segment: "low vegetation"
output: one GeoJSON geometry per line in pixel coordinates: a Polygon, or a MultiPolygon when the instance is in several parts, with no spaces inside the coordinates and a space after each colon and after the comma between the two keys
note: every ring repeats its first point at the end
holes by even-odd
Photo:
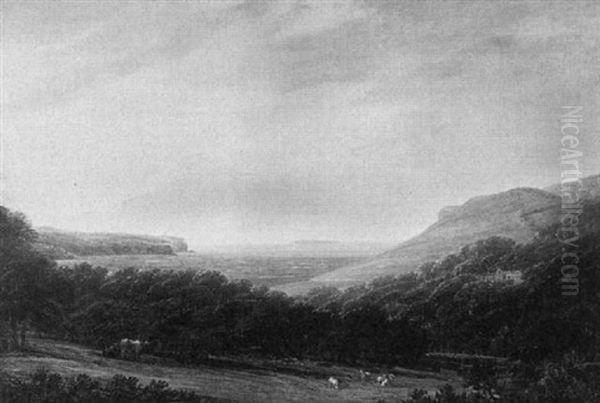
{"type": "Polygon", "coordinates": [[[172,389],[165,381],[152,381],[147,385],[141,385],[137,378],[120,375],[116,375],[106,383],[102,383],[85,374],[69,377],[63,377],[59,374],[49,372],[45,370],[37,370],[27,381],[16,378],[0,377],[0,400],[9,402],[54,403],[96,403],[113,402],[117,403],[146,402],[160,403],[165,402],[203,402],[210,403],[228,401],[210,397],[201,397],[192,392],[172,389]]]}

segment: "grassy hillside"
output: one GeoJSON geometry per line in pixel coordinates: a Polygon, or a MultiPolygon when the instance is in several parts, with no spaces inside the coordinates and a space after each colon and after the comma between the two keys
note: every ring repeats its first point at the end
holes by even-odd
{"type": "Polygon", "coordinates": [[[362,283],[381,276],[401,274],[416,270],[423,263],[433,261],[451,253],[457,252],[464,245],[494,236],[503,236],[523,243],[533,239],[540,230],[557,222],[560,208],[560,197],[540,189],[520,188],[493,195],[476,197],[459,206],[447,207],[441,211],[437,222],[432,225],[419,235],[382,254],[364,262],[346,267],[317,276],[308,281],[282,286],[280,289],[291,294],[301,294],[312,288],[322,286],[333,286],[344,288],[362,283]]]}
{"type": "MultiPolygon", "coordinates": [[[[84,373],[96,379],[107,380],[116,374],[137,377],[144,385],[153,380],[165,380],[172,388],[189,390],[201,395],[242,402],[369,402],[396,401],[407,396],[415,388],[434,390],[449,382],[459,388],[459,380],[444,378],[440,374],[396,369],[398,376],[390,387],[382,388],[373,381],[361,382],[357,369],[348,367],[320,365],[316,363],[295,361],[291,362],[244,359],[229,360],[212,358],[215,363],[191,367],[183,367],[163,362],[146,363],[104,358],[99,351],[68,343],[37,339],[32,341],[30,352],[0,355],[0,372],[13,376],[24,377],[38,369],[42,368],[67,376],[84,373]],[[330,389],[327,382],[328,376],[335,376],[343,381],[339,390],[330,389]]],[[[147,356],[141,359],[146,362],[153,361],[147,356]]]]}
{"type": "Polygon", "coordinates": [[[421,264],[439,259],[449,254],[457,252],[464,245],[495,236],[506,237],[520,243],[531,241],[539,232],[558,222],[561,206],[561,195],[566,189],[578,194],[586,202],[600,199],[600,175],[582,178],[581,185],[572,183],[563,188],[559,183],[544,189],[526,188],[517,188],[496,194],[480,196],[471,199],[462,205],[445,207],[439,213],[438,220],[419,235],[371,259],[316,276],[308,280],[280,285],[277,289],[292,295],[304,294],[312,289],[325,286],[332,286],[342,289],[367,282],[381,276],[401,274],[417,270],[421,264]]]}

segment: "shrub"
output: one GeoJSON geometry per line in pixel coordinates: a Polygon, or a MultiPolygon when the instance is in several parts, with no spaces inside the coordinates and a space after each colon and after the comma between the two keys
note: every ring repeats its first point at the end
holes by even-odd
{"type": "Polygon", "coordinates": [[[0,376],[0,401],[4,403],[18,403],[23,402],[40,403],[125,403],[150,402],[154,403],[171,402],[222,402],[226,400],[211,397],[201,396],[194,393],[170,388],[168,382],[152,380],[147,386],[142,386],[137,378],[117,374],[104,384],[84,374],[71,377],[65,377],[42,369],[37,371],[27,380],[21,380],[5,376],[0,376]]]}

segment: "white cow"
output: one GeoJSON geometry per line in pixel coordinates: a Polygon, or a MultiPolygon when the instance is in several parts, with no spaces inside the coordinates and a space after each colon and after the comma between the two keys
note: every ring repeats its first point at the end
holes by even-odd
{"type": "Polygon", "coordinates": [[[377,381],[380,385],[384,387],[390,384],[391,380],[395,378],[396,377],[392,374],[384,374],[377,377],[377,381]]]}
{"type": "Polygon", "coordinates": [[[139,359],[142,349],[144,346],[148,345],[148,342],[143,342],[139,340],[134,340],[125,338],[120,341],[120,353],[122,360],[130,356],[135,360],[139,359]]]}
{"type": "Polygon", "coordinates": [[[337,389],[339,388],[339,381],[338,379],[334,377],[330,377],[328,380],[329,385],[334,388],[337,389]]]}

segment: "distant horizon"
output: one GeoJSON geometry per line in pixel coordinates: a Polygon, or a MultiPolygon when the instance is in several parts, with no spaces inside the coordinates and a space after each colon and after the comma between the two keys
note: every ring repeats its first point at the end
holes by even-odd
{"type": "MultiPolygon", "coordinates": [[[[272,242],[223,243],[207,244],[197,244],[188,240],[185,236],[177,234],[161,233],[149,233],[118,231],[82,231],[48,225],[37,225],[33,223],[34,228],[41,229],[45,228],[55,230],[61,230],[73,232],[92,233],[109,233],[131,235],[145,235],[183,238],[188,244],[189,250],[215,248],[257,247],[289,246],[300,243],[335,243],[348,245],[351,244],[369,244],[383,246],[392,246],[397,245],[417,235],[437,221],[437,215],[435,220],[428,224],[422,229],[413,235],[402,239],[377,240],[369,239],[356,239],[352,240],[332,239],[311,239],[299,238],[286,241],[272,242]]],[[[556,182],[537,187],[529,186],[519,186],[488,194],[474,196],[457,205],[462,205],[474,197],[485,196],[502,193],[513,189],[522,188],[528,188],[544,190],[549,187],[561,183],[556,182]]],[[[583,176],[581,179],[600,176],[600,172],[583,176]]],[[[27,215],[24,211],[23,214],[27,215]]]]}
{"type": "MultiPolygon", "coordinates": [[[[369,245],[395,245],[396,241],[384,242],[365,240],[348,241],[329,239],[298,239],[286,242],[262,243],[245,243],[241,244],[237,243],[212,244],[196,245],[197,248],[210,247],[249,247],[272,246],[288,246],[305,243],[326,244],[358,245],[362,244],[369,245]]],[[[71,233],[92,234],[107,234],[120,235],[141,236],[164,237],[169,237],[183,239],[187,244],[187,239],[177,234],[153,234],[134,232],[123,232],[87,231],[82,231],[65,228],[59,228],[54,226],[42,225],[39,226],[32,223],[34,230],[39,230],[62,231],[71,233]]]]}

